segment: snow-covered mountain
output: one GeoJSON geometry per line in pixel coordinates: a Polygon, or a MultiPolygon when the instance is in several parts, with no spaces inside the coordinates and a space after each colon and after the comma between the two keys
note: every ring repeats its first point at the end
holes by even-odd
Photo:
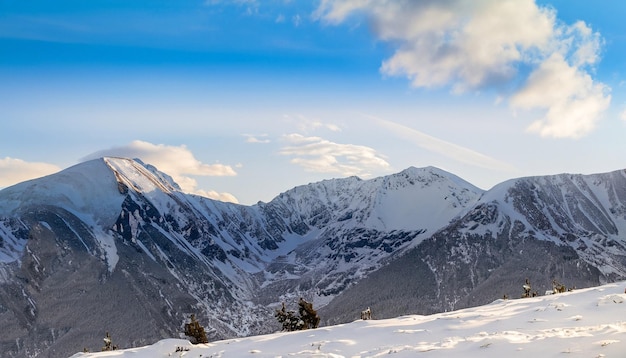
{"type": "Polygon", "coordinates": [[[166,357],[210,357],[233,358],[252,356],[257,357],[315,357],[326,358],[349,357],[433,357],[462,358],[471,357],[494,358],[522,356],[547,357],[579,356],[584,357],[624,357],[624,342],[626,338],[626,324],[622,318],[626,299],[624,292],[625,282],[598,287],[578,290],[572,292],[534,298],[497,300],[486,305],[467,309],[430,315],[408,315],[390,319],[358,320],[351,323],[292,333],[280,333],[212,342],[208,344],[191,345],[189,341],[177,339],[165,339],[149,346],[102,353],[77,353],[71,358],[124,357],[141,358],[166,357]]]}
{"type": "Polygon", "coordinates": [[[514,179],[500,184],[485,193],[471,209],[411,250],[344,292],[325,308],[325,316],[334,318],[330,322],[341,322],[348,319],[344,308],[356,304],[370,306],[386,318],[408,313],[428,313],[474,306],[503,296],[518,297],[523,293],[520,288],[526,278],[530,279],[534,292],[541,294],[552,289],[552,281],[556,280],[568,287],[588,287],[625,278],[626,272],[626,171],[621,170],[609,173],[592,175],[573,175],[567,174],[514,179]]]}
{"type": "Polygon", "coordinates": [[[0,323],[7,333],[0,336],[0,351],[9,356],[61,356],[100,344],[104,332],[110,331],[122,347],[141,346],[166,337],[178,337],[192,312],[207,327],[210,340],[272,332],[279,328],[272,314],[281,301],[291,304],[300,296],[313,301],[325,324],[353,321],[361,308],[371,306],[380,318],[412,313],[424,314],[483,304],[505,295],[517,296],[526,277],[541,294],[555,278],[570,286],[586,287],[626,277],[624,231],[626,227],[626,175],[624,171],[587,176],[564,175],[514,179],[485,192],[457,177],[436,168],[410,168],[394,175],[367,180],[352,177],[302,185],[281,194],[269,202],[248,206],[226,203],[183,193],[168,175],[139,160],[106,157],[80,164],[44,178],[28,181],[0,191],[0,323]]]}
{"type": "Polygon", "coordinates": [[[366,181],[356,178],[336,179],[294,188],[268,203],[246,206],[220,202],[182,193],[169,176],[140,161],[121,158],[102,158],[74,166],[56,174],[22,183],[0,191],[0,322],[11,332],[0,339],[0,349],[10,355],[24,356],[38,354],[54,356],[100,340],[103,330],[114,331],[125,340],[124,345],[140,345],[164,337],[178,334],[192,312],[211,328],[211,339],[254,334],[273,331],[273,307],[281,301],[303,296],[322,306],[345,289],[396,256],[413,247],[456,217],[464,213],[479,199],[482,191],[453,175],[434,168],[410,168],[398,174],[366,181]]]}

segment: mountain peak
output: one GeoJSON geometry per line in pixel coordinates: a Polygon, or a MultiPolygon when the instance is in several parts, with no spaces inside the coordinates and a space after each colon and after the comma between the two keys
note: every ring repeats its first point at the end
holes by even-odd
{"type": "Polygon", "coordinates": [[[417,179],[422,179],[418,181],[430,181],[432,180],[440,182],[447,181],[456,186],[475,192],[483,192],[483,190],[470,183],[454,174],[433,166],[428,166],[419,168],[411,166],[395,175],[397,176],[405,176],[406,178],[417,179]]]}
{"type": "Polygon", "coordinates": [[[100,158],[78,164],[53,174],[44,177],[23,182],[0,191],[0,213],[5,215],[18,210],[27,210],[32,207],[54,204],[63,208],[79,216],[84,220],[91,223],[97,222],[104,225],[113,223],[119,212],[119,207],[123,199],[118,190],[114,175],[107,166],[104,159],[100,158]]]}
{"type": "Polygon", "coordinates": [[[56,173],[44,177],[23,182],[0,191],[0,215],[6,215],[17,210],[27,210],[32,207],[47,205],[52,203],[69,211],[89,223],[99,223],[106,227],[110,227],[116,219],[125,194],[129,188],[137,192],[152,195],[162,192],[167,193],[180,191],[180,187],[174,182],[170,176],[157,170],[154,166],[145,164],[141,160],[117,157],[102,157],[80,163],[56,173]]]}
{"type": "Polygon", "coordinates": [[[167,193],[175,191],[180,191],[180,187],[173,180],[170,176],[160,171],[152,165],[148,165],[137,159],[133,159],[117,157],[103,157],[102,159],[113,172],[115,175],[118,183],[139,192],[151,192],[158,190],[167,193]]]}

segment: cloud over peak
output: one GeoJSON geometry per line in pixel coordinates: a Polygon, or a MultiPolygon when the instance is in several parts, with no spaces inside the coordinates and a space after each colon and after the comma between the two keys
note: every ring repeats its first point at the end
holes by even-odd
{"type": "Polygon", "coordinates": [[[214,191],[208,191],[197,188],[197,181],[192,176],[235,176],[236,172],[231,166],[218,163],[212,164],[206,164],[199,161],[185,145],[177,146],[172,146],[161,144],[154,144],[140,140],[136,140],[127,145],[115,147],[93,153],[81,159],[82,161],[107,156],[115,156],[133,158],[139,158],[146,163],[152,164],[160,170],[172,176],[173,180],[186,192],[206,196],[213,199],[237,202],[237,199],[232,195],[228,193],[218,193],[214,191]]]}
{"type": "Polygon", "coordinates": [[[456,93],[489,88],[502,92],[513,109],[539,110],[542,114],[528,129],[543,136],[577,138],[590,132],[610,102],[610,88],[592,78],[592,66],[598,63],[602,41],[600,35],[581,20],[571,25],[559,22],[555,9],[539,6],[532,0],[339,0],[323,0],[314,15],[326,23],[337,24],[344,22],[353,14],[359,14],[369,19],[376,37],[395,46],[394,53],[382,62],[381,73],[392,76],[406,76],[415,87],[449,87],[456,93]]]}

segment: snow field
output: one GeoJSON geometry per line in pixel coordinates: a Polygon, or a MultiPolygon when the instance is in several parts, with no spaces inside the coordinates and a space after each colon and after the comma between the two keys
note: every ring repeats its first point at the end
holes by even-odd
{"type": "Polygon", "coordinates": [[[211,357],[215,358],[238,357],[333,357],[459,357],[565,357],[624,357],[626,346],[626,296],[624,292],[625,282],[560,294],[522,299],[498,300],[488,305],[456,311],[425,316],[414,315],[382,320],[355,321],[351,323],[298,332],[280,333],[219,341],[201,345],[191,345],[187,340],[175,339],[166,339],[149,346],[109,352],[89,353],[77,353],[71,358],[104,357],[131,357],[135,358],[160,357],[211,357]]]}

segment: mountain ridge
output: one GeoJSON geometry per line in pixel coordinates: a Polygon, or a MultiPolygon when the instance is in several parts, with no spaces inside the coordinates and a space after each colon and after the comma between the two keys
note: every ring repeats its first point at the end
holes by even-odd
{"type": "Polygon", "coordinates": [[[538,294],[552,289],[552,280],[565,281],[568,287],[587,287],[622,279],[626,272],[626,210],[626,171],[619,170],[608,173],[587,175],[563,174],[512,179],[497,185],[482,196],[473,207],[461,217],[432,235],[419,246],[344,292],[322,312],[335,318],[331,323],[345,320],[344,308],[358,301],[370,306],[385,318],[403,313],[382,304],[389,298],[374,293],[371,298],[363,299],[364,294],[373,287],[383,292],[395,292],[397,301],[405,302],[405,312],[424,313],[419,308],[459,309],[482,303],[491,298],[521,293],[521,285],[526,277],[536,284],[538,294]],[[404,291],[393,289],[397,285],[411,288],[404,291]],[[388,277],[398,277],[394,282],[389,282],[388,277]]]}
{"type": "Polygon", "coordinates": [[[133,159],[105,157],[76,165],[53,175],[21,183],[0,191],[0,320],[19,333],[0,341],[0,348],[18,357],[35,352],[50,355],[70,340],[92,342],[102,337],[102,329],[114,330],[125,337],[124,346],[134,346],[178,334],[191,313],[208,323],[210,339],[265,333],[278,329],[272,322],[273,308],[302,296],[314,302],[330,323],[351,320],[354,307],[371,303],[367,297],[377,297],[376,289],[396,294],[379,298],[394,310],[376,309],[382,315],[435,312],[477,304],[500,294],[489,283],[510,291],[524,273],[515,272],[515,261],[535,280],[545,281],[561,272],[560,278],[572,277],[579,268],[585,271],[576,284],[583,287],[626,276],[623,231],[626,226],[626,174],[622,171],[586,176],[568,174],[512,179],[486,191],[436,167],[408,168],[398,173],[366,180],[353,177],[326,180],[289,189],[270,201],[248,206],[222,202],[183,193],[171,177],[148,164],[133,159]],[[142,328],[140,319],[106,328],[111,302],[140,299],[144,301],[131,315],[154,323],[151,329],[142,328]],[[73,297],[65,310],[70,319],[63,319],[51,311],[58,305],[48,297],[61,297],[70,284],[93,302],[73,297]],[[519,251],[533,252],[547,262],[535,266],[519,251]],[[98,312],[83,323],[77,323],[77,313],[98,312]]]}

